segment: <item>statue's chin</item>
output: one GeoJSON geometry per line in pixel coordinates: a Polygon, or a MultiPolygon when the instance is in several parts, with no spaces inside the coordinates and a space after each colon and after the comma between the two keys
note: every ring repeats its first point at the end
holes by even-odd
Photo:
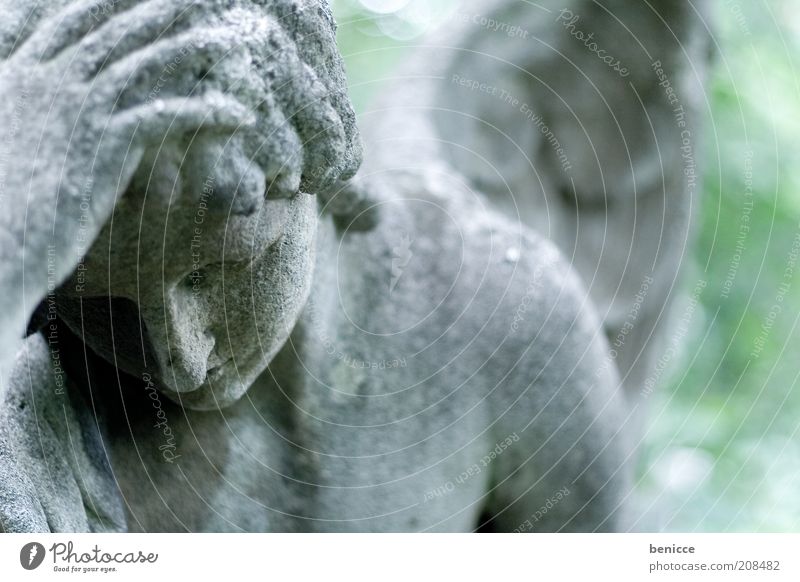
{"type": "Polygon", "coordinates": [[[207,411],[217,410],[229,407],[239,401],[246,391],[246,389],[241,389],[231,390],[229,385],[224,387],[218,383],[213,387],[207,382],[205,382],[195,390],[182,392],[175,391],[163,386],[161,388],[162,393],[168,398],[177,404],[190,410],[207,411]]]}

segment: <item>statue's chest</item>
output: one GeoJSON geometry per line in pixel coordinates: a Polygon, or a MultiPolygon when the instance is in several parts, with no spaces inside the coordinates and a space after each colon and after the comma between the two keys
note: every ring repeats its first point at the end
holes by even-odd
{"type": "Polygon", "coordinates": [[[128,504],[130,525],[133,530],[364,531],[399,531],[428,529],[469,530],[475,527],[490,483],[489,469],[479,463],[491,438],[485,430],[487,416],[479,399],[473,398],[467,386],[444,388],[430,381],[408,382],[414,376],[400,368],[365,368],[345,361],[325,379],[314,380],[311,374],[301,385],[281,386],[268,379],[253,388],[243,402],[221,412],[207,413],[187,412],[168,405],[140,417],[133,427],[133,439],[119,432],[115,440],[115,469],[128,504]]]}

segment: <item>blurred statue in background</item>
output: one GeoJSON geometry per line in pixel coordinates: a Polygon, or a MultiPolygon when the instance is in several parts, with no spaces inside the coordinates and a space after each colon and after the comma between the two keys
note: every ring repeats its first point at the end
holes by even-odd
{"type": "MultiPolygon", "coordinates": [[[[366,165],[349,100],[329,7],[316,0],[80,0],[3,2],[0,29],[0,177],[1,329],[0,528],[5,531],[587,531],[626,529],[631,476],[633,406],[621,389],[620,370],[628,387],[634,361],[611,350],[607,336],[624,327],[626,306],[639,278],[647,276],[663,307],[680,262],[687,198],[669,98],[642,53],[656,61],[689,111],[688,57],[679,51],[692,16],[676,2],[663,9],[674,37],[657,14],[634,8],[627,33],[590,2],[573,2],[574,27],[606,28],[597,40],[631,72],[623,77],[550,13],[516,1],[476,4],[494,18],[514,21],[540,39],[522,47],[467,20],[441,48],[422,49],[413,73],[443,77],[389,90],[386,112],[365,120],[366,165]],[[520,102],[508,109],[455,78],[502,86],[520,102]],[[536,120],[519,121],[521,102],[530,103],[561,141],[559,155],[536,120]],[[656,232],[650,221],[664,226],[660,253],[650,251],[656,232]],[[600,109],[592,96],[614,95],[614,109],[600,109]],[[631,230],[648,229],[641,244],[631,230]],[[557,160],[567,156],[571,174],[557,160]]],[[[649,297],[639,316],[657,329],[649,297]]],[[[629,334],[624,353],[644,344],[629,334]]]]}
{"type": "Polygon", "coordinates": [[[637,403],[670,329],[669,305],[680,292],[680,267],[691,244],[691,214],[700,191],[697,158],[702,153],[700,113],[710,44],[705,4],[669,0],[652,5],[621,0],[528,2],[508,0],[478,0],[464,3],[451,26],[443,26],[397,74],[399,80],[360,122],[364,136],[376,138],[366,149],[384,153],[380,166],[410,164],[410,160],[435,159],[450,166],[515,222],[525,224],[555,243],[583,280],[603,322],[626,393],[637,403]],[[395,140],[392,148],[378,146],[388,135],[395,140]]]}

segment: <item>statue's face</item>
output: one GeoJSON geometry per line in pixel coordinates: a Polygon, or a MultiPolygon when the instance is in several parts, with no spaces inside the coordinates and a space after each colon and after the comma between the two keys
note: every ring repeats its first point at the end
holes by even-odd
{"type": "Polygon", "coordinates": [[[245,139],[204,136],[148,154],[126,195],[118,203],[112,219],[89,252],[84,263],[62,289],[58,302],[64,320],[103,358],[135,377],[149,374],[169,397],[193,409],[210,409],[231,404],[244,394],[286,341],[308,297],[312,275],[317,204],[313,196],[301,193],[275,199],[264,196],[270,186],[261,169],[252,162],[245,139]]]}
{"type": "Polygon", "coordinates": [[[337,181],[350,179],[360,163],[360,145],[353,112],[345,96],[344,75],[337,55],[331,15],[313,0],[244,1],[196,4],[172,34],[192,34],[195,26],[206,27],[168,71],[143,69],[120,108],[142,103],[143,95],[197,97],[214,90],[235,98],[252,112],[255,120],[230,138],[205,125],[196,136],[165,136],[166,145],[147,154],[109,221],[70,280],[59,289],[58,306],[61,318],[101,357],[136,378],[149,374],[167,395],[187,406],[204,410],[226,405],[241,397],[286,341],[306,301],[311,285],[317,210],[315,198],[298,190],[322,191],[337,181]],[[210,29],[225,55],[214,63],[202,50],[210,29]]]}

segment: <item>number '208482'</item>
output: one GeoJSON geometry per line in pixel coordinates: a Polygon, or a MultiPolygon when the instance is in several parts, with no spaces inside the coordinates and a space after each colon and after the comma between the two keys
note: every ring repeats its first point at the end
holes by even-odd
{"type": "Polygon", "coordinates": [[[780,570],[780,561],[746,561],[740,560],[735,563],[735,571],[750,571],[757,570],[776,571],[780,570]]]}

